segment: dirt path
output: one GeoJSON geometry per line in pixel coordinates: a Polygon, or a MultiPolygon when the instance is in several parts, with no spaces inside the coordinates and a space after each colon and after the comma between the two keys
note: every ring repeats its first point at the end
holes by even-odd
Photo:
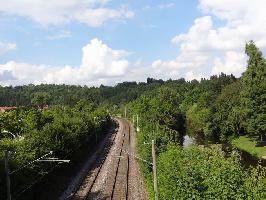
{"type": "Polygon", "coordinates": [[[144,182],[141,176],[138,164],[134,156],[136,152],[136,145],[135,132],[133,127],[126,119],[116,119],[119,125],[119,128],[109,133],[100,146],[100,147],[85,165],[84,168],[71,183],[68,188],[62,195],[60,199],[73,199],[77,200],[86,199],[115,199],[119,200],[124,199],[144,200],[148,199],[144,182]]]}

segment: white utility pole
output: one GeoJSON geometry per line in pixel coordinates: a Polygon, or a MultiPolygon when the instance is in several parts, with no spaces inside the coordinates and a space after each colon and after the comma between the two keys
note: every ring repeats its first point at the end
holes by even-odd
{"type": "Polygon", "coordinates": [[[10,153],[9,151],[5,151],[5,167],[6,179],[7,195],[7,200],[11,200],[11,194],[10,183],[11,185],[10,181],[10,177],[9,166],[8,161],[9,163],[9,157],[10,153]]]}
{"type": "Polygon", "coordinates": [[[139,132],[139,118],[137,113],[137,132],[139,132]]]}
{"type": "Polygon", "coordinates": [[[154,184],[155,200],[158,200],[158,187],[157,176],[156,159],[155,144],[154,140],[152,140],[152,151],[153,167],[154,183],[154,184]]]}
{"type": "Polygon", "coordinates": [[[124,115],[126,119],[127,116],[127,108],[125,106],[125,108],[124,115]]]}

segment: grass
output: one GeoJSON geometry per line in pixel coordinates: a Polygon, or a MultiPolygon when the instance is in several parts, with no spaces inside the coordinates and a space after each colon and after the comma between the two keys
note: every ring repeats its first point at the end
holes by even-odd
{"type": "Polygon", "coordinates": [[[232,144],[233,144],[238,148],[241,150],[245,151],[258,158],[262,158],[262,156],[266,156],[266,146],[262,147],[255,147],[256,142],[251,140],[251,139],[245,136],[240,136],[239,138],[233,139],[232,144]]]}

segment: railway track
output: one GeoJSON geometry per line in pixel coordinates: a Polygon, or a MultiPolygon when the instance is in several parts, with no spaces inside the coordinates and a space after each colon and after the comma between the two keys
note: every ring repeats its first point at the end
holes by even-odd
{"type": "Polygon", "coordinates": [[[109,199],[113,200],[129,199],[129,188],[130,160],[128,152],[130,152],[130,139],[131,129],[130,125],[127,121],[123,119],[119,119],[121,126],[117,132],[109,139],[100,153],[98,158],[94,165],[83,181],[78,190],[74,193],[70,199],[76,200],[87,199],[109,199]]]}
{"type": "Polygon", "coordinates": [[[120,150],[118,164],[116,170],[115,180],[113,185],[111,199],[128,199],[129,172],[129,156],[127,153],[129,149],[130,139],[130,126],[127,124],[126,130],[125,130],[123,138],[122,146],[120,150]]]}

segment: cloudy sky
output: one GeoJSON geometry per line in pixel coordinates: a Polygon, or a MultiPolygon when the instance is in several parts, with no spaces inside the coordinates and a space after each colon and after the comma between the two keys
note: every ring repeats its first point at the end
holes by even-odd
{"type": "Polygon", "coordinates": [[[253,39],[263,52],[266,53],[266,0],[151,0],[7,0],[0,0],[0,85],[20,85],[32,83],[36,84],[45,83],[91,85],[112,85],[124,81],[145,81],[147,77],[167,79],[169,78],[176,79],[183,77],[189,80],[198,79],[223,72],[240,76],[246,67],[246,57],[244,51],[245,43],[253,39]]]}

